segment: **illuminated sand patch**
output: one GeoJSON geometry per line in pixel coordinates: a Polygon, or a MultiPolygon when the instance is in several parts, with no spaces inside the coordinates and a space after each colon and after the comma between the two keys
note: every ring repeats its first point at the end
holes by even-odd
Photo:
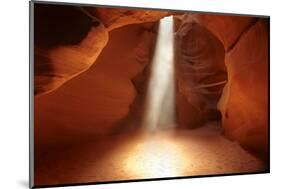
{"type": "Polygon", "coordinates": [[[36,172],[39,176],[35,179],[37,184],[51,184],[74,183],[89,182],[112,181],[138,179],[161,178],[183,176],[208,175],[218,174],[254,172],[264,171],[266,167],[263,161],[253,156],[243,149],[235,142],[230,141],[221,135],[221,128],[216,125],[207,125],[201,128],[192,130],[164,130],[152,133],[138,133],[124,134],[117,136],[96,140],[89,139],[85,141],[81,139],[77,143],[55,144],[44,149],[39,155],[42,161],[36,167],[36,172]]]}
{"type": "Polygon", "coordinates": [[[167,139],[160,136],[155,136],[157,137],[151,136],[153,137],[148,137],[143,140],[143,142],[138,143],[134,146],[130,152],[130,157],[126,160],[125,167],[126,170],[137,177],[145,178],[145,177],[149,178],[170,177],[179,176],[183,174],[185,165],[187,162],[185,156],[186,154],[182,151],[179,143],[175,143],[168,138],[167,139]]]}

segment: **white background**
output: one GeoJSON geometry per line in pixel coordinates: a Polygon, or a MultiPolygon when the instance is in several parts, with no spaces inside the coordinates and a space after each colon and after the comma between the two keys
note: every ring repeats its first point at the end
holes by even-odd
{"type": "MultiPolygon", "coordinates": [[[[29,88],[29,56],[28,52],[29,30],[29,13],[28,0],[2,0],[0,7],[0,84],[0,167],[0,188],[4,189],[9,188],[15,189],[28,187],[28,150],[29,106],[28,96],[29,88]]],[[[217,188],[215,189],[223,188],[234,189],[249,187],[257,189],[260,188],[280,188],[281,172],[281,148],[280,144],[281,132],[280,110],[281,106],[280,100],[281,94],[281,68],[281,42],[280,38],[281,34],[281,7],[278,0],[66,0],[69,2],[78,2],[114,5],[121,5],[143,7],[148,7],[191,10],[221,12],[256,14],[271,15],[271,47],[271,75],[270,79],[271,83],[271,126],[271,173],[258,175],[220,177],[202,178],[177,180],[130,183],[120,184],[111,184],[68,188],[92,188],[99,189],[103,188],[128,189],[134,187],[135,189],[148,188],[217,188]]]]}

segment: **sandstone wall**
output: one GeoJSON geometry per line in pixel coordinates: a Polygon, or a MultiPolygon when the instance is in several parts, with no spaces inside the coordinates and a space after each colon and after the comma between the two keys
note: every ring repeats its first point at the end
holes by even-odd
{"type": "MultiPolygon", "coordinates": [[[[139,80],[145,80],[142,70],[149,61],[155,35],[150,30],[156,21],[171,13],[166,12],[143,10],[134,11],[126,9],[84,8],[60,6],[35,5],[35,36],[34,40],[35,50],[34,80],[35,92],[35,132],[37,138],[44,140],[49,137],[55,139],[77,136],[82,133],[87,135],[106,133],[120,120],[127,116],[136,98],[137,93],[143,91],[139,80]]],[[[177,115],[179,126],[193,128],[198,126],[207,119],[217,118],[217,108],[221,111],[222,125],[225,135],[232,139],[237,141],[243,146],[262,156],[266,155],[268,151],[268,56],[268,19],[262,18],[191,13],[176,16],[176,57],[177,115]]]]}
{"type": "Polygon", "coordinates": [[[223,86],[227,81],[225,64],[224,63],[224,57],[225,51],[223,46],[219,39],[213,35],[210,31],[198,23],[190,15],[186,14],[181,16],[176,16],[176,23],[180,23],[175,35],[176,59],[175,65],[176,71],[176,83],[177,89],[176,93],[177,109],[177,117],[179,125],[182,127],[192,128],[200,126],[207,120],[213,118],[219,118],[219,114],[216,107],[219,99],[222,93],[223,86]]]}
{"type": "Polygon", "coordinates": [[[218,106],[222,114],[222,122],[225,134],[231,138],[239,141],[243,146],[252,150],[258,154],[267,155],[268,149],[268,78],[268,55],[268,32],[266,20],[261,19],[252,26],[241,38],[230,52],[226,54],[226,63],[229,81],[225,88],[219,104],[218,106]]]}
{"type": "Polygon", "coordinates": [[[132,25],[120,28],[109,33],[109,42],[100,55],[93,66],[75,78],[66,83],[54,91],[46,95],[42,95],[35,98],[35,138],[40,141],[49,142],[71,138],[84,137],[96,135],[101,135],[110,133],[117,122],[127,115],[136,96],[136,90],[131,80],[140,73],[148,61],[147,58],[147,50],[151,48],[153,39],[155,35],[140,24],[136,25],[132,25]]]}
{"type": "Polygon", "coordinates": [[[268,95],[268,82],[269,53],[268,48],[269,40],[268,25],[269,20],[265,18],[239,17],[233,16],[225,16],[205,15],[193,14],[192,16],[203,26],[214,33],[222,42],[226,51],[225,64],[227,68],[228,78],[228,82],[225,86],[222,96],[218,105],[222,115],[222,126],[224,129],[225,135],[234,140],[237,140],[241,145],[266,159],[268,152],[268,95]]]}
{"type": "Polygon", "coordinates": [[[169,14],[164,11],[139,10],[135,11],[126,9],[96,8],[74,7],[70,6],[56,5],[49,6],[49,5],[36,4],[34,12],[35,12],[34,30],[35,36],[34,76],[34,80],[35,96],[48,93],[58,88],[66,82],[87,70],[92,66],[101,52],[108,42],[108,32],[116,28],[131,24],[140,23],[146,23],[156,21],[169,14]]]}

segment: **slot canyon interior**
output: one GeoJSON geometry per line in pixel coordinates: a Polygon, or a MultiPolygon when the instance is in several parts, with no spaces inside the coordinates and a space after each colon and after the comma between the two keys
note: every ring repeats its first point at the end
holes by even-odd
{"type": "Polygon", "coordinates": [[[250,173],[264,173],[269,171],[269,122],[268,118],[269,62],[269,18],[250,16],[142,9],[57,5],[35,3],[34,9],[34,181],[36,186],[103,182],[114,181],[229,174],[250,173]]]}

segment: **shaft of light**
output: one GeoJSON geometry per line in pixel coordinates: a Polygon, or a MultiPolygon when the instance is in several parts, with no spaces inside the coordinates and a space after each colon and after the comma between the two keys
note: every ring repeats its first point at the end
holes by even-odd
{"type": "Polygon", "coordinates": [[[149,130],[154,130],[159,128],[168,127],[174,125],[174,117],[175,105],[174,95],[175,91],[174,86],[174,50],[173,27],[173,18],[171,15],[170,17],[166,17],[160,20],[157,39],[155,52],[153,57],[149,83],[148,88],[145,107],[143,127],[149,130]]]}

